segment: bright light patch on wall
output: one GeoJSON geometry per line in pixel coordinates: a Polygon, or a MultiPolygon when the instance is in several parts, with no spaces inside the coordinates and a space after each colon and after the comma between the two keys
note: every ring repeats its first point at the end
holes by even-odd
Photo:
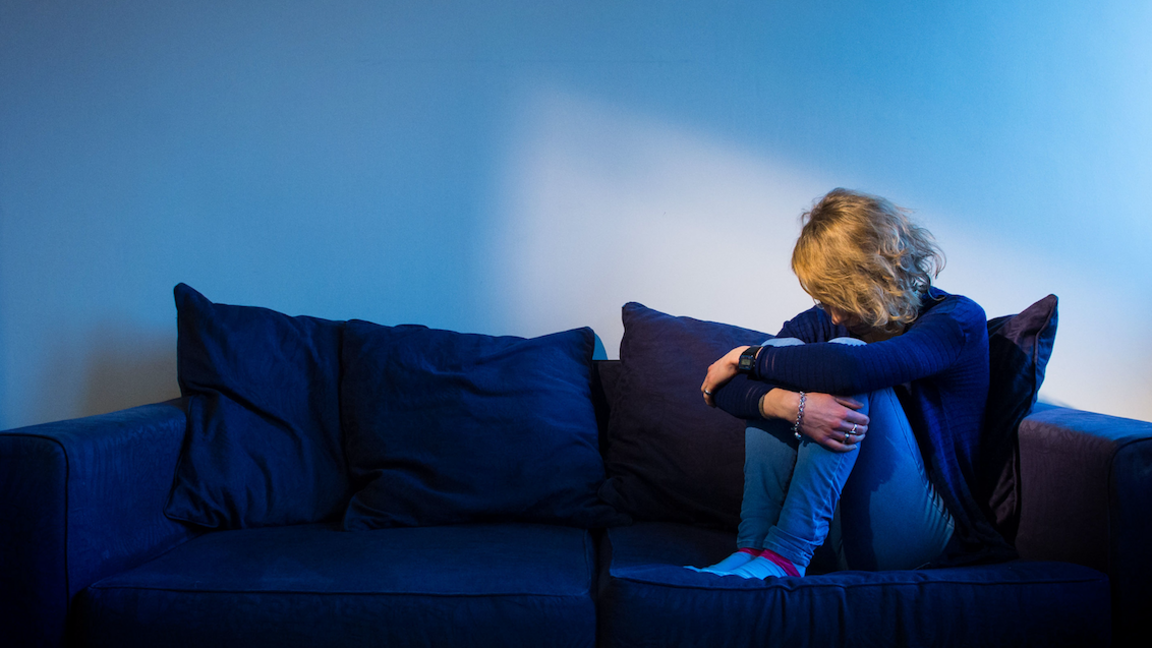
{"type": "Polygon", "coordinates": [[[1051,292],[1060,298],[1058,331],[1051,360],[1040,395],[1042,401],[1144,420],[1152,420],[1152,366],[1152,340],[1147,333],[1147,325],[1152,319],[1152,303],[1131,298],[1131,285],[1124,275],[1132,269],[1116,267],[1115,260],[1088,254],[1075,258],[1051,254],[1044,245],[1024,240],[1005,239],[997,233],[967,228],[963,217],[928,208],[922,211],[932,214],[932,229],[949,255],[949,265],[941,277],[944,287],[971,296],[981,303],[989,317],[1014,313],[1051,292]]]}
{"type": "MultiPolygon", "coordinates": [[[[486,253],[489,267],[486,302],[505,319],[494,324],[508,334],[537,335],[582,325],[591,325],[603,341],[608,357],[616,357],[623,332],[619,308],[635,300],[658,310],[775,332],[783,321],[811,305],[788,267],[791,249],[799,230],[799,214],[823,193],[838,185],[852,186],[871,169],[854,178],[819,177],[729,141],[552,88],[533,92],[523,101],[502,174],[486,253]]],[[[940,287],[977,299],[990,317],[1017,312],[1050,292],[1061,298],[1059,333],[1041,396],[1042,400],[1118,415],[1152,420],[1147,394],[1152,393],[1152,344],[1142,326],[1152,319],[1152,304],[1126,302],[1123,285],[1108,279],[1117,270],[1094,258],[1073,259],[1050,254],[1041,242],[1006,240],[997,233],[972,228],[970,218],[949,208],[945,197],[939,204],[913,204],[917,217],[936,234],[949,259],[940,287]],[[1122,305],[1129,310],[1122,319],[1101,317],[1122,305]]],[[[942,188],[925,187],[921,196],[950,195],[942,188]]]]}
{"type": "Polygon", "coordinates": [[[599,333],[609,357],[616,357],[623,331],[619,307],[631,300],[674,314],[724,321],[774,332],[785,319],[811,304],[790,272],[789,261],[802,210],[827,189],[827,182],[810,178],[728,143],[711,140],[674,125],[624,112],[582,97],[553,90],[534,93],[528,101],[504,171],[502,196],[491,246],[493,304],[510,319],[504,325],[521,334],[538,334],[587,323],[599,333]]]}

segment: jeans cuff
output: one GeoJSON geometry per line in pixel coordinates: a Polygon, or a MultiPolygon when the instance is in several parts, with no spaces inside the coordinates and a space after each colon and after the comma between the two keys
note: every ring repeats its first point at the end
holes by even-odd
{"type": "Polygon", "coordinates": [[[811,543],[780,530],[779,527],[773,527],[765,540],[763,548],[771,550],[792,562],[799,567],[807,568],[811,561],[816,546],[811,543]]]}

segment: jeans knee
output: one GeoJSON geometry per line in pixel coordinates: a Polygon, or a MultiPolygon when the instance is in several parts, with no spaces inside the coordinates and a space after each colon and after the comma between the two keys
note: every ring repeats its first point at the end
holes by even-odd
{"type": "Polygon", "coordinates": [[[828,342],[833,343],[848,345],[853,346],[862,346],[868,344],[862,340],[854,338],[844,337],[838,337],[840,338],[834,338],[828,342]]]}
{"type": "Polygon", "coordinates": [[[796,338],[786,337],[779,337],[775,338],[771,338],[765,341],[761,346],[778,347],[796,346],[805,344],[803,341],[796,338]]]}

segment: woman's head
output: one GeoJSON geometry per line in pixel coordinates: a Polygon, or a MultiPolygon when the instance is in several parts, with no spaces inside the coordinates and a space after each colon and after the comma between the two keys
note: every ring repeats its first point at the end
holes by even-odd
{"type": "Polygon", "coordinates": [[[802,216],[803,228],[793,252],[792,267],[805,291],[819,303],[835,310],[867,328],[894,331],[916,319],[921,303],[921,296],[931,285],[932,280],[944,266],[945,260],[931,233],[910,221],[905,210],[880,197],[843,189],[835,189],[822,198],[813,208],[802,216]]]}

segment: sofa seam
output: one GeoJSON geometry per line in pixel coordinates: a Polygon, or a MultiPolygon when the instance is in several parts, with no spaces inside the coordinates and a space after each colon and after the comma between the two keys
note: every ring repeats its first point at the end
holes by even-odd
{"type": "MultiPolygon", "coordinates": [[[[789,591],[812,590],[817,589],[832,588],[844,590],[867,588],[902,586],[912,585],[917,586],[928,584],[953,586],[964,585],[971,585],[983,587],[1002,587],[1014,585],[1044,585],[1090,583],[1100,582],[1101,579],[1078,578],[1080,579],[1063,579],[1055,581],[1031,581],[1011,583],[997,582],[962,581],[950,581],[938,580],[918,582],[893,583],[821,584],[807,584],[793,585],[779,588],[789,591]]],[[[686,590],[704,590],[712,592],[722,591],[727,592],[763,592],[763,589],[747,588],[738,588],[721,590],[693,585],[667,584],[654,583],[627,577],[611,577],[611,580],[623,581],[636,584],[656,587],[686,590]]],[[[1104,582],[1111,583],[1106,574],[1102,574],[1104,582]]]]}
{"type": "Polygon", "coordinates": [[[583,553],[583,559],[587,576],[585,580],[586,585],[586,589],[590,597],[595,601],[596,597],[596,577],[595,566],[589,562],[589,555],[595,552],[595,544],[590,542],[592,533],[591,529],[585,529],[582,537],[583,553]]]}
{"type": "Polygon", "coordinates": [[[525,597],[566,599],[575,598],[593,600],[590,594],[536,594],[523,592],[486,594],[446,593],[431,593],[417,592],[407,593],[385,592],[356,592],[300,590],[202,590],[183,588],[168,588],[145,586],[103,586],[95,584],[86,589],[110,592],[117,590],[128,591],[150,591],[189,594],[230,595],[325,595],[348,596],[372,596],[393,597],[422,596],[436,598],[500,598],[525,597]]]}

